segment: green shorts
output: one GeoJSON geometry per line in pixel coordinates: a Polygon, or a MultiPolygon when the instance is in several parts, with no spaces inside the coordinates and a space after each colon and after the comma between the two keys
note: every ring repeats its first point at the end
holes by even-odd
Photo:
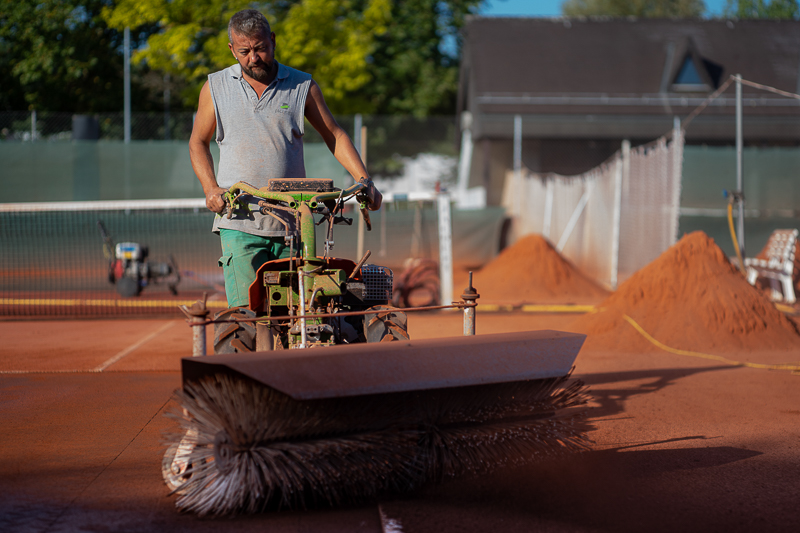
{"type": "Polygon", "coordinates": [[[219,264],[223,269],[226,295],[229,307],[247,306],[249,302],[249,287],[255,279],[258,268],[265,262],[289,256],[289,249],[286,245],[283,237],[268,237],[258,236],[231,229],[220,229],[222,256],[219,260],[219,264]]]}

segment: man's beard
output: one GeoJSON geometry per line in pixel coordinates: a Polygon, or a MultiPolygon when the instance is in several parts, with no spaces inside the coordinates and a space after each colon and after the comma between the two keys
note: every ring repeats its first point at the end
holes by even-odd
{"type": "Polygon", "coordinates": [[[263,63],[257,66],[250,68],[240,63],[242,70],[245,74],[259,82],[266,83],[269,79],[270,74],[272,69],[272,64],[267,64],[263,63]]]}

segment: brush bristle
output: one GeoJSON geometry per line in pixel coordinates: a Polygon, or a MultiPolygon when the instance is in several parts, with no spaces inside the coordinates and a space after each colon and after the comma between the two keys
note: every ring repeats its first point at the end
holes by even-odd
{"type": "Polygon", "coordinates": [[[191,436],[193,446],[187,460],[186,482],[178,489],[177,508],[202,515],[222,515],[270,510],[344,505],[373,500],[382,494],[407,492],[429,482],[462,475],[487,473],[501,466],[525,464],[545,455],[586,450],[589,444],[582,413],[555,417],[558,412],[587,403],[586,387],[578,380],[563,386],[569,376],[543,380],[332,399],[299,401],[251,380],[221,375],[186,384],[184,391],[176,391],[177,408],[169,415],[179,420],[181,430],[166,437],[171,444],[191,436]]]}

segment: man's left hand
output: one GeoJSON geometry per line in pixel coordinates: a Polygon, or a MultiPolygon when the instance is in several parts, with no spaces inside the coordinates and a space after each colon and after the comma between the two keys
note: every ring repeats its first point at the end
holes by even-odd
{"type": "Polygon", "coordinates": [[[367,178],[362,178],[359,182],[367,187],[361,191],[368,199],[368,210],[375,211],[381,207],[382,201],[382,195],[378,189],[374,185],[371,179],[367,178]]]}

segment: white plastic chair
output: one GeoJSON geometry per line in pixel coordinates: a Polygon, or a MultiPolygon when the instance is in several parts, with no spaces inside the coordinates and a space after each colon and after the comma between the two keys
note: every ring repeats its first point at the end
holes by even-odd
{"type": "Polygon", "coordinates": [[[764,250],[765,259],[748,258],[744,261],[747,273],[747,280],[751,285],[755,285],[758,278],[765,278],[779,282],[781,288],[780,292],[776,287],[777,283],[772,282],[772,301],[781,301],[788,304],[794,304],[796,300],[794,288],[794,265],[798,235],[800,232],[796,229],[773,230],[764,250]]]}

